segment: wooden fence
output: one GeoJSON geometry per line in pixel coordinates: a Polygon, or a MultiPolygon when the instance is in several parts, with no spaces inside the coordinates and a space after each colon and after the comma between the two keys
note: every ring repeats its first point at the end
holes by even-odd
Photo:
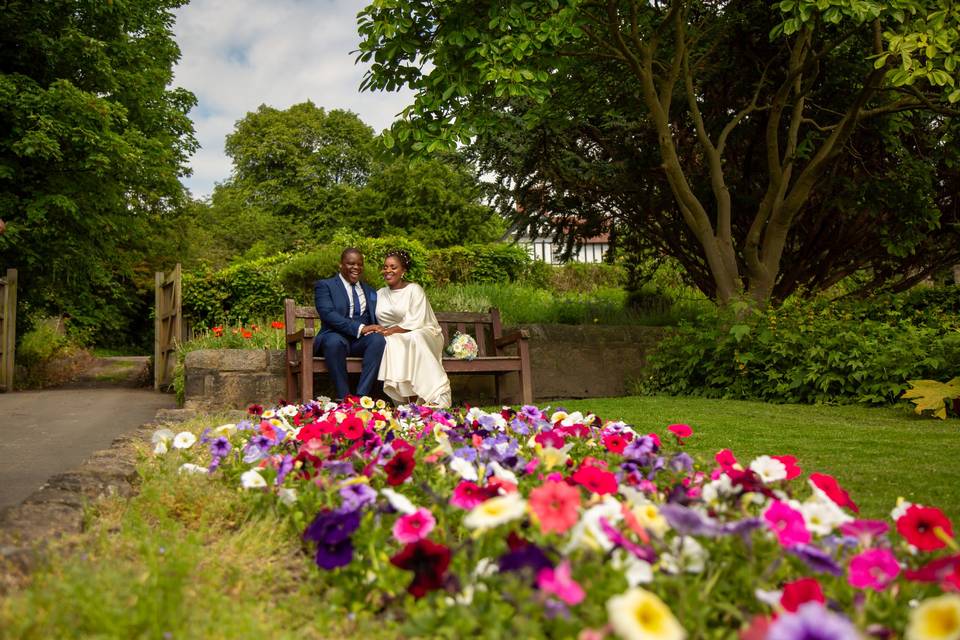
{"type": "Polygon", "coordinates": [[[14,367],[16,336],[17,282],[17,269],[8,269],[4,278],[0,278],[0,391],[13,391],[14,367]]]}
{"type": "Polygon", "coordinates": [[[176,365],[176,348],[183,338],[181,276],[181,266],[178,262],[169,276],[162,272],[156,272],[155,309],[154,387],[158,390],[171,384],[173,380],[173,372],[176,365]]]}

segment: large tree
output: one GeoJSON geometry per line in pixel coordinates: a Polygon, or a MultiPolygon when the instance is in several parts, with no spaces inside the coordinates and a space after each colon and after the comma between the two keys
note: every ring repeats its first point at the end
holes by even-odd
{"type": "Polygon", "coordinates": [[[19,267],[21,307],[33,312],[68,313],[79,323],[106,333],[124,330],[127,317],[135,312],[137,284],[152,272],[151,259],[168,252],[162,241],[172,220],[186,200],[179,178],[187,174],[186,161],[196,144],[187,111],[196,103],[191,92],[168,88],[179,52],[172,34],[173,10],[187,0],[130,0],[118,3],[100,0],[6,0],[0,11],[0,210],[8,225],[0,239],[0,265],[19,267]]]}
{"type": "Polygon", "coordinates": [[[958,256],[956,246],[934,241],[958,206],[947,184],[954,184],[952,104],[960,100],[956,80],[959,10],[945,0],[853,0],[715,1],[573,0],[546,2],[441,2],[400,0],[374,3],[360,13],[361,60],[370,64],[364,87],[388,90],[405,85],[415,89],[415,100],[392,130],[392,139],[415,150],[428,151],[477,140],[487,161],[513,178],[523,214],[550,212],[553,224],[566,231],[626,220],[631,232],[682,259],[703,289],[724,303],[745,292],[760,302],[785,295],[799,286],[823,286],[864,267],[878,274],[927,269],[958,256]]]}
{"type": "MultiPolygon", "coordinates": [[[[229,219],[234,224],[248,224],[248,233],[234,234],[228,247],[233,251],[247,250],[254,245],[245,235],[270,221],[287,234],[287,247],[275,242],[277,250],[291,248],[296,241],[310,242],[339,227],[348,227],[370,235],[409,234],[431,247],[497,239],[503,230],[494,211],[483,203],[487,196],[471,165],[454,152],[427,159],[396,158],[382,153],[371,128],[352,112],[336,109],[328,111],[308,101],[282,110],[264,105],[239,121],[234,132],[227,137],[226,149],[235,164],[232,178],[216,187],[205,218],[212,224],[229,219]]],[[[195,225],[207,239],[209,226],[198,220],[195,225]]]]}

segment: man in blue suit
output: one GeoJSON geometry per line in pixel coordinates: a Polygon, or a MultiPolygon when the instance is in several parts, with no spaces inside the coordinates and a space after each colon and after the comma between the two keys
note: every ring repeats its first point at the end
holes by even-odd
{"type": "Polygon", "coordinates": [[[340,257],[339,273],[330,278],[315,282],[315,304],[321,320],[321,330],[315,341],[315,355],[324,357],[339,400],[350,394],[346,364],[346,357],[363,357],[362,370],[357,389],[357,396],[370,395],[376,382],[385,345],[385,337],[380,333],[382,329],[376,319],[376,291],[360,281],[364,266],[364,258],[359,250],[351,247],[344,250],[340,257]]]}

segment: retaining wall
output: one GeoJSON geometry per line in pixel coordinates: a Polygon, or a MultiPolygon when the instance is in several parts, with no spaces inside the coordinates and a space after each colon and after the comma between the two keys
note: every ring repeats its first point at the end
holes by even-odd
{"type": "MultiPolygon", "coordinates": [[[[668,329],[657,327],[560,325],[522,325],[530,334],[530,351],[534,396],[538,401],[559,398],[581,398],[626,395],[630,380],[640,375],[648,354],[668,329]]],[[[279,350],[232,350],[200,350],[187,353],[185,361],[185,407],[194,409],[242,408],[253,402],[271,404],[286,396],[283,352],[279,350]]],[[[451,376],[455,404],[489,404],[494,402],[495,393],[493,377],[489,375],[478,376],[451,376]]],[[[515,374],[502,377],[504,401],[519,402],[519,390],[515,374]]],[[[325,375],[317,375],[316,395],[334,395],[325,375]]]]}

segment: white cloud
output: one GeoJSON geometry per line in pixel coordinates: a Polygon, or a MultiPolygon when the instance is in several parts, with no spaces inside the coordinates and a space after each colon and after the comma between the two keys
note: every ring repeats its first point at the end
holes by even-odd
{"type": "Polygon", "coordinates": [[[388,93],[359,93],[365,67],[354,63],[358,39],[355,16],[369,0],[194,0],[177,11],[175,34],[183,55],[175,71],[174,85],[193,91],[199,102],[191,114],[201,148],[190,161],[194,174],[184,182],[196,198],[210,194],[215,183],[228,178],[232,167],[223,150],[225,136],[233,131],[236,121],[263,104],[282,109],[307,100],[326,109],[349,109],[377,131],[389,126],[398,112],[411,101],[410,92],[388,93]]]}

